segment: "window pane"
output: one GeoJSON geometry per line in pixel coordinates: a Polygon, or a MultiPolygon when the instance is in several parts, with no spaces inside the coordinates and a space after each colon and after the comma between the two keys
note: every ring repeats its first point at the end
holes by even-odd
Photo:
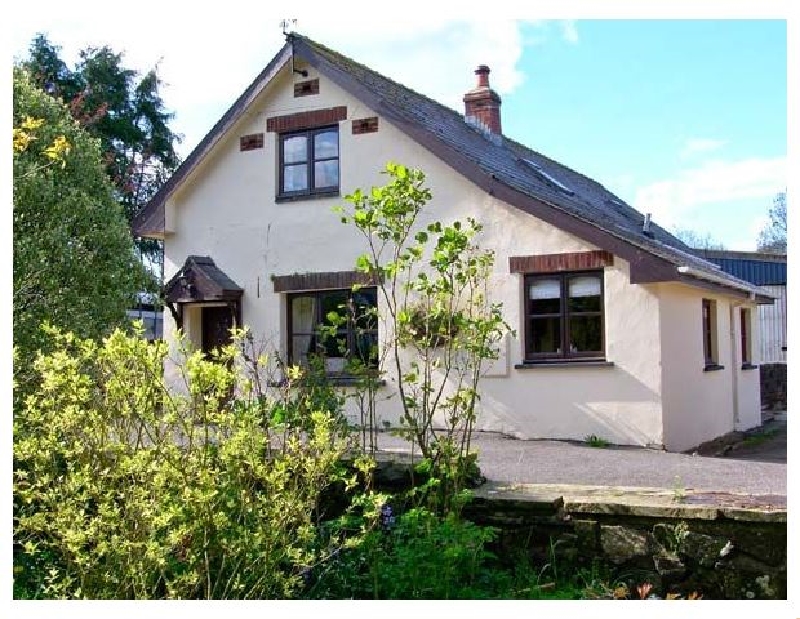
{"type": "Polygon", "coordinates": [[[291,298],[291,304],[292,326],[293,334],[304,334],[311,333],[315,330],[316,313],[315,309],[316,301],[313,296],[297,296],[291,298]]]}
{"type": "Polygon", "coordinates": [[[741,326],[740,324],[741,344],[741,355],[742,363],[746,363],[750,361],[750,354],[749,331],[748,325],[749,321],[749,310],[742,308],[740,311],[740,318],[741,326]]]}
{"type": "Polygon", "coordinates": [[[314,159],[322,159],[334,157],[338,157],[338,131],[333,130],[322,133],[319,133],[314,136],[314,159]]]}
{"type": "Polygon", "coordinates": [[[298,165],[284,166],[283,192],[287,192],[302,191],[308,189],[307,168],[306,164],[300,164],[298,165]]]}
{"type": "Polygon", "coordinates": [[[291,363],[304,366],[308,366],[308,355],[314,353],[316,348],[316,339],[311,335],[298,335],[291,338],[291,344],[292,348],[291,353],[291,363]]]}
{"type": "Polygon", "coordinates": [[[530,299],[528,308],[529,314],[539,314],[560,313],[561,305],[561,292],[560,280],[556,279],[540,279],[529,282],[528,294],[530,299]]]}
{"type": "Polygon", "coordinates": [[[348,314],[348,291],[340,290],[342,291],[333,291],[322,293],[320,297],[322,316],[322,323],[328,325],[333,324],[328,318],[328,314],[333,312],[342,317],[347,318],[348,314]]]}
{"type": "Polygon", "coordinates": [[[561,319],[556,317],[550,318],[529,319],[531,353],[561,353],[561,319]]]}
{"type": "Polygon", "coordinates": [[[338,187],[339,183],[339,169],[338,160],[329,160],[314,163],[314,184],[315,188],[338,187]]]}
{"type": "Polygon", "coordinates": [[[570,349],[570,353],[589,352],[598,352],[602,351],[602,321],[600,316],[576,316],[570,318],[569,323],[570,349]]]}
{"type": "Polygon", "coordinates": [[[569,278],[568,282],[569,296],[569,310],[573,312],[596,311],[602,311],[601,290],[601,282],[599,276],[579,276],[569,278]]]}
{"type": "Polygon", "coordinates": [[[290,163],[305,162],[307,158],[307,137],[303,135],[284,138],[283,143],[283,163],[290,163]]]}
{"type": "Polygon", "coordinates": [[[337,330],[335,334],[325,333],[320,335],[320,342],[318,352],[323,353],[326,357],[333,358],[342,358],[346,356],[347,352],[347,330],[344,328],[337,330]]]}
{"type": "Polygon", "coordinates": [[[361,362],[370,367],[377,367],[377,356],[378,336],[377,331],[360,332],[356,337],[355,342],[356,350],[354,351],[355,355],[361,362]]]}
{"type": "Polygon", "coordinates": [[[356,328],[361,330],[368,329],[377,329],[377,316],[375,311],[377,307],[377,290],[374,288],[363,288],[353,293],[352,299],[354,307],[356,328]]]}

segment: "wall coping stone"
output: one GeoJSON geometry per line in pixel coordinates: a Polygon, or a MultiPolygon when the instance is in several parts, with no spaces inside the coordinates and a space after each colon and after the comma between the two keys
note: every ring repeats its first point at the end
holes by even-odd
{"type": "Polygon", "coordinates": [[[542,484],[506,484],[494,482],[488,482],[473,491],[476,499],[530,503],[545,506],[558,506],[567,514],[599,514],[667,518],[712,520],[724,518],[744,521],[786,523],[786,498],[772,495],[760,496],[719,492],[707,492],[688,489],[677,495],[674,490],[655,488],[611,486],[593,486],[542,484]]]}

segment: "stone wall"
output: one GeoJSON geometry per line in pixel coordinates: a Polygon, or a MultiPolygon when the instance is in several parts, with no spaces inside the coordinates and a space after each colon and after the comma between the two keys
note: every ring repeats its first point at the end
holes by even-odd
{"type": "Polygon", "coordinates": [[[761,398],[762,405],[772,410],[786,410],[787,394],[787,365],[783,363],[760,364],[761,398]]]}
{"type": "Polygon", "coordinates": [[[787,557],[785,509],[743,507],[728,495],[727,502],[720,496],[711,497],[713,504],[692,504],[696,497],[682,497],[682,503],[664,493],[636,498],[636,489],[625,495],[571,499],[553,494],[545,497],[478,489],[476,498],[467,508],[465,516],[477,523],[496,526],[500,530],[495,550],[499,556],[512,560],[522,551],[537,565],[560,560],[573,567],[589,566],[598,561],[633,592],[639,584],[650,583],[654,594],[663,597],[670,593],[681,593],[684,597],[693,592],[701,594],[704,599],[786,599],[786,573],[787,557]]]}

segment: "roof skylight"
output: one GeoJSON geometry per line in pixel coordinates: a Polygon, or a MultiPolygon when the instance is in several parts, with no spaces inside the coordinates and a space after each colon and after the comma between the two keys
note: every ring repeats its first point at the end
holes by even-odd
{"type": "Polygon", "coordinates": [[[534,161],[527,159],[521,159],[547,181],[568,195],[574,195],[574,191],[570,188],[545,171],[534,161]]]}

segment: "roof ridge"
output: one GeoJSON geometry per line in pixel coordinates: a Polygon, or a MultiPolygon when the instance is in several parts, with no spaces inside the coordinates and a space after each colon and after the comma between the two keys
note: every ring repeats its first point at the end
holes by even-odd
{"type": "MultiPolygon", "coordinates": [[[[485,133],[470,125],[465,119],[465,115],[450,107],[434,99],[429,96],[401,83],[390,77],[342,53],[304,35],[297,33],[293,33],[293,36],[300,39],[311,46],[345,61],[362,69],[378,77],[399,88],[425,100],[452,115],[478,134],[482,137],[490,144],[496,145],[485,133]]],[[[505,134],[501,134],[504,139],[510,139],[505,134]]]]}

